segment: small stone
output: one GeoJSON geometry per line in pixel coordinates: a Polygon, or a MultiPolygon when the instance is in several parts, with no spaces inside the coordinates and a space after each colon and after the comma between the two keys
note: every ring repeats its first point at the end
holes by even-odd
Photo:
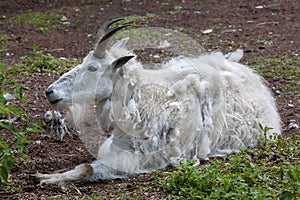
{"type": "Polygon", "coordinates": [[[299,125],[296,123],[292,123],[294,122],[290,123],[289,122],[288,129],[288,130],[295,129],[299,129],[299,125]]]}
{"type": "Polygon", "coordinates": [[[281,95],[281,92],[278,90],[277,90],[274,92],[278,95],[281,95]]]}
{"type": "Polygon", "coordinates": [[[166,40],[163,41],[165,42],[160,42],[160,46],[159,44],[158,48],[167,48],[171,46],[171,43],[166,40]]]}
{"type": "Polygon", "coordinates": [[[257,9],[263,9],[265,7],[260,5],[255,7],[257,9]]]}
{"type": "Polygon", "coordinates": [[[294,105],[289,103],[288,105],[287,103],[287,107],[290,108],[294,108],[294,105]]]}
{"type": "Polygon", "coordinates": [[[213,32],[213,30],[212,29],[208,29],[201,32],[204,34],[209,34],[213,32]]]}

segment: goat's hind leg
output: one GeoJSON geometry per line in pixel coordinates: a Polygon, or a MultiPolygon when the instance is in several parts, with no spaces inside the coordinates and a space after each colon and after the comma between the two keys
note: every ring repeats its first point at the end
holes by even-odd
{"type": "Polygon", "coordinates": [[[84,181],[90,179],[90,177],[92,177],[94,173],[92,166],[89,164],[82,164],[77,166],[72,170],[62,173],[48,174],[44,174],[38,173],[34,175],[35,178],[40,181],[40,184],[56,184],[61,186],[66,185],[70,183],[80,181],[84,181]]]}

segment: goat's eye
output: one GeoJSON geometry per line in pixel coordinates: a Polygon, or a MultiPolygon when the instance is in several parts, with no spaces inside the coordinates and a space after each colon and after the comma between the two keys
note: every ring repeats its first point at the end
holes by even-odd
{"type": "Polygon", "coordinates": [[[88,66],[88,70],[92,72],[93,72],[97,71],[98,67],[91,65],[92,66],[88,66]]]}

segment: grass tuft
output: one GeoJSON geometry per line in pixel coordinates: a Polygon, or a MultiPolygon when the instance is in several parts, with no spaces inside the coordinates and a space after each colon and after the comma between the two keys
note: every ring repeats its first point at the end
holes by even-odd
{"type": "Polygon", "coordinates": [[[15,70],[22,70],[22,73],[28,73],[45,72],[56,73],[61,74],[75,67],[80,62],[77,60],[62,58],[57,58],[53,56],[49,53],[45,53],[37,48],[38,47],[33,47],[33,51],[31,54],[23,56],[19,59],[23,62],[17,66],[12,69],[15,70]]]}
{"type": "Polygon", "coordinates": [[[49,12],[44,13],[38,12],[28,12],[30,13],[26,13],[18,15],[12,18],[13,21],[17,21],[24,24],[28,24],[34,26],[37,31],[41,31],[43,33],[53,29],[59,29],[60,27],[60,25],[70,25],[70,23],[66,17],[64,16],[58,15],[54,15],[49,12]]]}
{"type": "Polygon", "coordinates": [[[278,56],[276,57],[267,58],[259,57],[253,58],[246,61],[248,65],[252,67],[256,70],[264,77],[271,80],[276,83],[276,82],[280,82],[283,87],[284,88],[280,88],[284,93],[296,96],[295,99],[299,98],[300,96],[300,63],[300,58],[298,57],[293,57],[293,58],[282,56],[278,56]]]}

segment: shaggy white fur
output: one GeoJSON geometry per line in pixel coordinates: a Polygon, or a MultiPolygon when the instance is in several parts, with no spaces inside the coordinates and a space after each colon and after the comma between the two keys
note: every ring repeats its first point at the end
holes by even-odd
{"type": "Polygon", "coordinates": [[[194,58],[181,56],[173,58],[169,62],[162,64],[159,69],[144,69],[141,63],[135,59],[131,59],[133,54],[125,49],[126,39],[117,42],[102,58],[97,55],[104,55],[100,40],[96,49],[88,54],[81,65],[72,70],[50,86],[46,93],[49,100],[54,106],[70,109],[76,117],[76,124],[84,118],[87,107],[85,103],[94,100],[97,112],[95,116],[100,123],[99,131],[110,130],[113,134],[99,148],[97,160],[90,164],[79,165],[73,170],[59,174],[36,174],[42,183],[56,183],[62,185],[74,181],[118,178],[146,172],[155,169],[162,169],[169,165],[178,165],[182,160],[191,159],[202,160],[214,156],[222,156],[244,147],[255,147],[263,136],[259,124],[274,128],[266,134],[268,138],[275,133],[280,134],[280,118],[273,98],[262,77],[248,67],[238,63],[242,56],[241,50],[225,55],[219,52],[211,53],[194,58]]]}

